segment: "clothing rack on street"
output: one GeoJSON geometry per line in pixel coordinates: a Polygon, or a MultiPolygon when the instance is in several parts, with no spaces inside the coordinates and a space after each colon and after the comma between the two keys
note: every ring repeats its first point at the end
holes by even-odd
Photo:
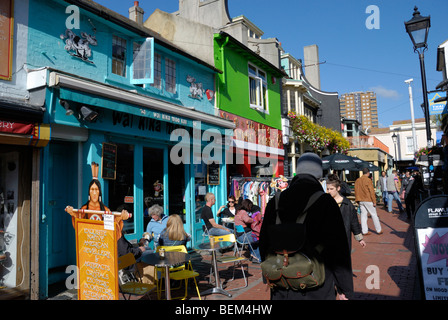
{"type": "Polygon", "coordinates": [[[251,200],[253,204],[259,206],[261,210],[262,216],[264,216],[264,212],[268,201],[272,198],[275,193],[276,189],[271,186],[272,177],[249,177],[235,176],[230,178],[231,182],[230,191],[230,196],[234,196],[237,201],[241,198],[251,200]]]}

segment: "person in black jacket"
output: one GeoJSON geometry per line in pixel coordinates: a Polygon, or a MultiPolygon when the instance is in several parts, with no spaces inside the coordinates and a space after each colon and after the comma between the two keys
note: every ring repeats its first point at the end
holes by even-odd
{"type": "Polygon", "coordinates": [[[327,193],[330,194],[339,206],[344,223],[346,233],[349,244],[350,251],[351,251],[352,233],[353,233],[355,239],[359,242],[362,247],[366,247],[366,244],[363,238],[362,230],[358,219],[357,212],[351,201],[344,196],[340,194],[341,187],[341,183],[337,175],[330,175],[327,180],[327,193]]]}
{"type": "MultiPolygon", "coordinates": [[[[318,200],[310,207],[304,223],[306,227],[306,240],[313,246],[319,245],[323,247],[321,254],[325,267],[325,282],[320,286],[315,288],[295,291],[290,289],[271,288],[271,300],[336,300],[336,288],[341,294],[339,299],[349,299],[353,293],[353,282],[350,252],[343,222],[338,206],[332,197],[328,194],[322,194],[318,200]]],[[[318,179],[322,177],[322,161],[315,153],[304,153],[297,162],[297,175],[293,178],[289,187],[280,194],[279,206],[287,210],[280,210],[279,217],[283,223],[295,223],[297,218],[304,210],[310,197],[318,191],[322,191],[322,187],[318,179]]],[[[283,236],[270,234],[270,227],[276,223],[276,216],[275,199],[271,199],[267,205],[263,222],[260,233],[259,248],[262,261],[266,259],[267,255],[272,251],[272,243],[283,236]]]]}

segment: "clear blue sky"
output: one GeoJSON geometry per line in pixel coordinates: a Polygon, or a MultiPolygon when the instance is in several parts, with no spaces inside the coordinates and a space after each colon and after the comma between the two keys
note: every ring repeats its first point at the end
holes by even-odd
{"type": "MultiPolygon", "coordinates": [[[[404,23],[412,18],[413,9],[416,5],[423,16],[431,15],[431,27],[429,32],[428,49],[425,53],[425,60],[428,91],[434,90],[442,80],[442,73],[436,71],[436,59],[437,47],[448,38],[447,18],[448,12],[448,0],[292,0],[229,0],[229,13],[232,18],[243,14],[264,32],[263,38],[275,37],[281,42],[283,49],[298,59],[303,59],[303,47],[312,44],[318,45],[320,62],[326,62],[320,65],[321,79],[321,90],[342,93],[371,90],[377,93],[379,121],[380,127],[390,126],[394,120],[411,120],[408,86],[404,81],[413,77],[414,112],[416,118],[423,118],[423,113],[420,107],[423,100],[419,61],[418,54],[414,53],[411,41],[405,30],[404,23]],[[379,8],[379,29],[367,29],[366,22],[373,13],[365,11],[370,4],[379,8]]],[[[178,10],[178,0],[139,0],[140,5],[145,11],[144,20],[156,9],[172,13],[178,10]]],[[[134,3],[130,0],[97,0],[96,2],[128,17],[128,10],[134,3]]]]}

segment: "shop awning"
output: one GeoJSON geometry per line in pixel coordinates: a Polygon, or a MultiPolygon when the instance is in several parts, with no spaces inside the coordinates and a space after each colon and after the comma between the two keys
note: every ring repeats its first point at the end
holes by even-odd
{"type": "Polygon", "coordinates": [[[194,127],[196,121],[226,129],[234,129],[236,125],[232,122],[213,115],[189,109],[188,108],[132,92],[108,85],[74,77],[56,72],[50,72],[49,87],[59,87],[61,99],[76,101],[90,105],[128,113],[133,115],[144,116],[185,126],[194,127]]]}
{"type": "Polygon", "coordinates": [[[45,147],[48,143],[50,139],[50,127],[48,124],[36,123],[23,122],[12,120],[2,120],[0,123],[0,143],[3,144],[21,145],[37,147],[45,147]]]}

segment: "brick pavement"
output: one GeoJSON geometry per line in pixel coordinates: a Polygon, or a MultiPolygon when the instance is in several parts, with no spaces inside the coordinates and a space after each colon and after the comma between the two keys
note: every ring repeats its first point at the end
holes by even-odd
{"type": "MultiPolygon", "coordinates": [[[[380,205],[376,207],[382,226],[383,234],[378,235],[373,228],[372,219],[367,219],[371,234],[365,237],[367,245],[364,249],[353,239],[352,244],[352,262],[354,278],[354,288],[355,292],[353,300],[420,300],[417,263],[414,251],[414,235],[413,230],[406,218],[406,213],[400,214],[394,203],[394,213],[389,213],[380,205]],[[378,281],[374,281],[376,274],[378,281]]],[[[219,294],[202,296],[202,300],[219,300],[223,301],[240,300],[269,300],[270,292],[262,282],[260,265],[248,262],[249,269],[248,276],[248,287],[231,292],[232,298],[219,294]]],[[[206,253],[191,252],[193,268],[200,273],[198,280],[200,292],[212,287],[209,282],[211,255],[206,253]]],[[[229,265],[219,265],[220,275],[225,289],[231,289],[244,285],[241,269],[236,271],[234,281],[229,281],[233,273],[228,269],[229,265]]],[[[189,289],[189,300],[199,300],[193,284],[189,289]]],[[[51,299],[76,299],[76,295],[69,297],[64,293],[51,299]]],[[[151,300],[157,300],[156,293],[151,295],[151,300]]],[[[146,297],[135,297],[134,299],[146,300],[146,297]]],[[[172,297],[176,296],[177,292],[172,292],[172,297]]]]}

